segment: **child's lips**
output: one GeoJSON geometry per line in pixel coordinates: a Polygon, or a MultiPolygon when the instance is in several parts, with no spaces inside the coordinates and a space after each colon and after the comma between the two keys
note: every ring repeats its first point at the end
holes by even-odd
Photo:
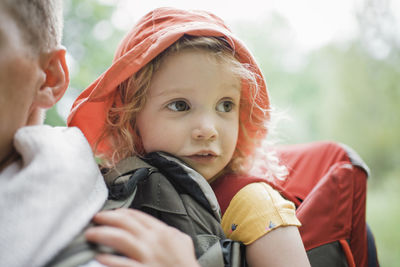
{"type": "Polygon", "coordinates": [[[210,163],[214,161],[218,156],[213,152],[200,152],[202,153],[198,153],[191,155],[186,156],[186,158],[194,162],[206,164],[204,163],[210,163]]]}

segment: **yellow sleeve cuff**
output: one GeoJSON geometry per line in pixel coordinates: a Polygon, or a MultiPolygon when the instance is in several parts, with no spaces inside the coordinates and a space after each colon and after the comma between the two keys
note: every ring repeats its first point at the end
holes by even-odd
{"type": "Polygon", "coordinates": [[[227,237],[233,240],[240,241],[246,245],[250,244],[277,227],[284,226],[299,226],[301,225],[295,215],[295,207],[293,203],[285,199],[267,183],[260,182],[249,184],[242,188],[232,199],[222,219],[222,227],[227,237]]]}

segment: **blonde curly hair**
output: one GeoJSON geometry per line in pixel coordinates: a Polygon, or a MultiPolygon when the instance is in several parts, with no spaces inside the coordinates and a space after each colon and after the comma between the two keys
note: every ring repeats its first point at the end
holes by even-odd
{"type": "MultiPolygon", "coordinates": [[[[141,138],[136,125],[136,116],[143,108],[146,102],[147,92],[150,86],[154,72],[155,74],[167,56],[184,50],[191,49],[206,51],[210,53],[219,63],[228,64],[234,75],[241,79],[242,85],[245,84],[250,92],[248,99],[241,97],[240,108],[240,112],[244,111],[252,115],[252,109],[263,109],[255,104],[254,98],[258,97],[259,90],[257,80],[259,78],[253,70],[251,65],[241,63],[237,58],[235,52],[224,38],[220,37],[189,36],[185,35],[133,75],[118,86],[116,100],[118,104],[114,103],[108,111],[107,116],[106,125],[102,134],[96,143],[98,144],[105,139],[111,144],[113,153],[111,155],[97,154],[102,160],[102,165],[106,167],[113,167],[118,161],[127,157],[137,155],[141,156],[145,154],[141,138]]],[[[257,155],[249,156],[246,152],[246,146],[250,143],[258,147],[263,144],[262,140],[255,139],[251,139],[247,136],[245,127],[239,122],[239,135],[244,140],[238,140],[234,154],[229,164],[225,169],[225,172],[248,172],[252,169],[254,160],[257,155]]],[[[275,170],[267,176],[277,178],[282,177],[284,173],[275,155],[271,152],[265,153],[265,149],[264,152],[258,153],[267,164],[263,166],[269,166],[268,170],[275,170]]],[[[262,110],[263,117],[258,118],[248,115],[255,127],[263,131],[267,131],[268,127],[265,116],[269,117],[270,110],[262,110]]]]}

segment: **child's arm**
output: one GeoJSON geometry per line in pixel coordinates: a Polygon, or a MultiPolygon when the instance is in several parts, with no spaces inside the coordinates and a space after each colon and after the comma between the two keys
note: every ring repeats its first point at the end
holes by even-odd
{"type": "Polygon", "coordinates": [[[270,266],[274,267],[283,266],[295,266],[299,267],[306,266],[310,266],[299,232],[296,226],[288,226],[284,227],[278,227],[246,247],[246,253],[247,261],[250,267],[265,266],[270,266]]]}
{"type": "Polygon", "coordinates": [[[295,216],[295,208],[294,204],[286,200],[275,190],[269,185],[265,183],[251,183],[242,188],[232,199],[222,218],[222,226],[227,237],[231,239],[240,241],[246,244],[246,256],[249,266],[310,266],[298,229],[300,223],[295,216]]]}
{"type": "Polygon", "coordinates": [[[94,222],[101,225],[88,229],[85,235],[88,241],[94,242],[108,246],[114,249],[127,257],[108,254],[101,255],[95,258],[101,263],[108,266],[162,266],[171,267],[180,266],[199,267],[195,257],[193,244],[190,237],[174,228],[168,226],[162,222],[140,211],[129,209],[117,209],[119,210],[101,212],[94,216],[94,222]]]}

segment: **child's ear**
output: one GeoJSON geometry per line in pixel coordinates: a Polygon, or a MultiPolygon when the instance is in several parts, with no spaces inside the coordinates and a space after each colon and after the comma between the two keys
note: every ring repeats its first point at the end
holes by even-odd
{"type": "Polygon", "coordinates": [[[68,68],[66,62],[66,52],[65,48],[60,48],[47,54],[43,63],[42,67],[45,74],[45,80],[39,89],[36,96],[36,103],[38,107],[46,109],[51,108],[64,94],[68,86],[69,82],[69,75],[68,68]]]}

